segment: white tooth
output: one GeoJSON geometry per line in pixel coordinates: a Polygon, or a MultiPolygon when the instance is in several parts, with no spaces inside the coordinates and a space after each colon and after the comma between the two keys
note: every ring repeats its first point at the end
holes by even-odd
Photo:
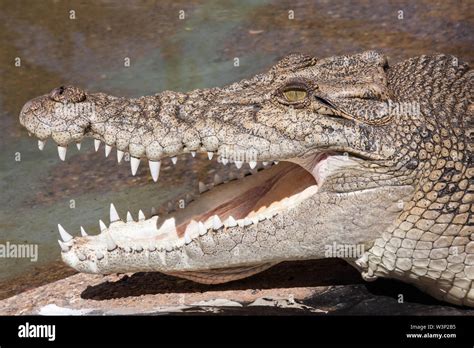
{"type": "Polygon", "coordinates": [[[132,222],[134,221],[132,217],[130,212],[128,211],[127,210],[126,221],[128,222],[132,222]]]}
{"type": "Polygon", "coordinates": [[[238,170],[239,169],[242,167],[243,163],[243,161],[235,161],[235,164],[238,170]]]}
{"type": "Polygon", "coordinates": [[[212,152],[207,152],[208,158],[210,160],[212,160],[214,153],[212,152]]]}
{"type": "Polygon", "coordinates": [[[193,157],[197,156],[196,155],[196,151],[191,151],[192,158],[193,157]]]}
{"type": "Polygon", "coordinates": [[[136,245],[135,250],[139,252],[143,251],[143,247],[141,246],[137,246],[136,245]]]}
{"type": "Polygon", "coordinates": [[[207,186],[204,183],[200,182],[199,183],[199,193],[202,193],[208,190],[207,186]]]}
{"type": "Polygon", "coordinates": [[[107,144],[105,144],[105,157],[107,158],[109,155],[112,149],[112,146],[111,146],[107,144]]]}
{"type": "Polygon", "coordinates": [[[188,244],[192,242],[192,240],[188,233],[185,232],[184,238],[185,240],[185,244],[188,244]]]}
{"type": "Polygon", "coordinates": [[[219,228],[223,226],[222,222],[218,216],[216,215],[214,215],[212,223],[213,223],[213,228],[214,230],[218,230],[219,228]]]}
{"type": "Polygon", "coordinates": [[[100,140],[96,139],[94,139],[94,143],[95,151],[97,152],[100,146],[101,142],[100,140]]]}
{"type": "Polygon", "coordinates": [[[273,162],[275,165],[279,163],[279,161],[273,161],[273,162]]]}
{"type": "Polygon", "coordinates": [[[261,163],[264,165],[262,166],[267,166],[269,162],[265,161],[261,163]]]}
{"type": "Polygon", "coordinates": [[[64,161],[66,156],[67,148],[68,147],[58,146],[58,154],[61,160],[64,161]]]}
{"type": "Polygon", "coordinates": [[[45,145],[45,141],[39,140],[38,141],[38,146],[39,150],[43,151],[41,150],[43,150],[45,145]]]}
{"type": "Polygon", "coordinates": [[[145,220],[145,216],[142,210],[139,210],[138,217],[139,221],[141,220],[145,220]]]}
{"type": "Polygon", "coordinates": [[[222,158],[222,164],[225,165],[228,163],[228,159],[226,158],[222,158]]]}
{"type": "Polygon", "coordinates": [[[222,182],[222,178],[217,174],[215,174],[214,177],[214,184],[217,185],[221,184],[222,182]]]}
{"type": "Polygon", "coordinates": [[[257,163],[256,161],[250,161],[249,164],[250,168],[253,169],[256,167],[257,163]]]}
{"type": "Polygon", "coordinates": [[[148,246],[148,251],[150,252],[154,252],[156,249],[156,247],[154,246],[148,246]]]}
{"type": "Polygon", "coordinates": [[[96,252],[96,256],[97,260],[100,260],[104,258],[104,256],[101,252],[97,251],[96,252]]]}
{"type": "Polygon", "coordinates": [[[253,224],[257,224],[259,221],[259,220],[258,216],[254,216],[249,219],[251,220],[253,224]]]}
{"type": "Polygon", "coordinates": [[[138,167],[140,163],[140,159],[135,157],[131,157],[130,161],[131,165],[131,171],[133,176],[135,176],[137,172],[138,167]]]}
{"type": "Polygon", "coordinates": [[[107,227],[103,221],[101,220],[99,220],[100,231],[102,232],[106,230],[107,228],[107,227]]]}
{"type": "Polygon", "coordinates": [[[59,224],[58,225],[58,229],[61,237],[64,242],[68,242],[74,238],[59,224]]]}
{"type": "Polygon", "coordinates": [[[85,237],[89,235],[87,233],[82,226],[80,226],[81,236],[85,237]]]}
{"type": "Polygon", "coordinates": [[[81,149],[81,144],[79,141],[77,144],[76,142],[76,146],[79,152],[81,149]]]}
{"type": "Polygon", "coordinates": [[[171,157],[171,160],[174,166],[175,165],[177,164],[177,157],[175,156],[173,157],[171,157]]]}
{"type": "Polygon", "coordinates": [[[161,163],[160,161],[153,161],[149,160],[149,168],[154,182],[157,182],[159,175],[161,163]]]}
{"type": "Polygon", "coordinates": [[[113,251],[117,246],[116,244],[109,233],[106,233],[105,237],[106,239],[107,250],[109,251],[113,251]]]}
{"type": "Polygon", "coordinates": [[[62,253],[63,252],[68,252],[70,248],[69,246],[60,240],[58,240],[59,245],[60,245],[62,253]]]}
{"type": "Polygon", "coordinates": [[[110,206],[110,221],[111,223],[116,221],[120,220],[120,218],[116,209],[112,202],[110,206]]]}
{"type": "Polygon", "coordinates": [[[189,236],[191,239],[198,235],[199,235],[199,229],[198,224],[195,220],[191,220],[189,224],[186,227],[185,234],[189,235],[189,236]]]}
{"type": "Polygon", "coordinates": [[[229,227],[235,227],[237,224],[236,220],[231,216],[229,216],[227,220],[226,225],[229,227]]]}
{"type": "Polygon", "coordinates": [[[203,223],[200,221],[198,224],[199,235],[204,235],[207,231],[203,223]]]}
{"type": "Polygon", "coordinates": [[[86,256],[83,254],[79,252],[76,253],[78,254],[76,254],[79,260],[82,261],[86,260],[86,256]]]}
{"type": "Polygon", "coordinates": [[[239,227],[244,227],[244,219],[241,219],[237,220],[237,223],[239,227]]]}
{"type": "Polygon", "coordinates": [[[250,220],[247,216],[244,220],[244,226],[247,226],[252,224],[252,220],[250,220]]]}
{"type": "Polygon", "coordinates": [[[118,163],[120,163],[123,157],[124,153],[123,151],[117,149],[117,159],[118,163]]]}

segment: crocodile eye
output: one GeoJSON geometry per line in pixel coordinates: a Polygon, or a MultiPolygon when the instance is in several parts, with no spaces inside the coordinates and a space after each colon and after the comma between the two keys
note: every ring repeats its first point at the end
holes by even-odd
{"type": "Polygon", "coordinates": [[[284,89],[283,94],[285,98],[288,102],[297,102],[301,101],[305,99],[307,95],[307,91],[303,89],[297,89],[293,88],[291,89],[285,90],[284,89]]]}

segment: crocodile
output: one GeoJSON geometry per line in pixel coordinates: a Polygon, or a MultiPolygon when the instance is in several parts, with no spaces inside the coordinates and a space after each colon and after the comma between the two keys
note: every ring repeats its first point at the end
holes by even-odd
{"type": "Polygon", "coordinates": [[[59,224],[61,254],[64,262],[80,272],[105,274],[145,271],[156,271],[208,284],[228,282],[253,275],[283,261],[340,257],[355,267],[366,282],[385,277],[412,284],[437,299],[459,305],[474,307],[473,159],[472,152],[473,121],[472,90],[473,73],[468,64],[453,56],[444,54],[418,56],[390,65],[386,56],[375,50],[356,54],[323,58],[291,53],[265,72],[226,86],[182,92],[164,91],[148,96],[129,98],[89,92],[76,86],[61,86],[26,103],[20,112],[20,123],[37,139],[41,150],[49,137],[57,144],[60,158],[64,161],[68,144],[81,142],[86,137],[94,138],[96,149],[104,141],[106,156],[115,146],[118,162],[128,153],[133,176],[142,160],[148,161],[152,180],[157,181],[162,161],[177,162],[177,157],[201,154],[224,165],[232,162],[238,168],[245,166],[247,174],[234,180],[217,179],[215,184],[200,187],[201,194],[181,209],[147,217],[141,211],[135,220],[129,212],[123,220],[112,203],[110,207],[110,226],[100,221],[100,234],[91,236],[81,228],[81,234],[74,237],[59,224]]]}

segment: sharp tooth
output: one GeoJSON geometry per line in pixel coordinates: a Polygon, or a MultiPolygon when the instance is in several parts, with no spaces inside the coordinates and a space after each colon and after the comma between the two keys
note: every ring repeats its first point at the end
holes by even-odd
{"type": "Polygon", "coordinates": [[[185,232],[184,238],[185,240],[185,244],[188,244],[192,242],[192,240],[188,233],[185,232]]]}
{"type": "Polygon", "coordinates": [[[95,151],[97,152],[100,146],[101,142],[100,140],[96,139],[94,139],[94,143],[95,151]]]}
{"type": "Polygon", "coordinates": [[[80,226],[81,236],[85,237],[88,236],[88,235],[82,226],[80,226]]]}
{"type": "Polygon", "coordinates": [[[223,226],[222,222],[218,216],[216,215],[214,215],[212,223],[213,224],[213,228],[214,230],[218,230],[219,228],[223,226]]]}
{"type": "Polygon", "coordinates": [[[199,192],[200,194],[207,191],[208,189],[206,185],[204,183],[200,182],[199,183],[199,192]]]}
{"type": "Polygon", "coordinates": [[[101,252],[97,251],[96,252],[96,256],[97,260],[100,260],[104,258],[104,256],[101,252]]]}
{"type": "Polygon", "coordinates": [[[237,223],[239,227],[244,227],[244,219],[241,219],[237,220],[237,223]]]}
{"type": "Polygon", "coordinates": [[[189,195],[191,194],[186,194],[185,196],[185,200],[186,204],[188,204],[193,201],[193,196],[189,195]]]}
{"type": "Polygon", "coordinates": [[[148,248],[147,248],[149,252],[153,252],[157,249],[156,248],[155,246],[148,246],[148,248]]]}
{"type": "Polygon", "coordinates": [[[38,141],[38,147],[41,152],[43,150],[45,145],[45,141],[39,140],[38,141]]]}
{"type": "Polygon", "coordinates": [[[65,160],[67,149],[67,147],[62,146],[58,146],[58,152],[59,158],[63,161],[65,160]]]}
{"type": "Polygon", "coordinates": [[[235,161],[235,166],[238,168],[236,169],[240,169],[242,167],[243,161],[235,161]]]}
{"type": "Polygon", "coordinates": [[[226,158],[222,158],[222,164],[225,165],[228,163],[228,159],[226,158]]]}
{"type": "Polygon", "coordinates": [[[185,235],[189,235],[189,236],[191,239],[198,235],[199,233],[199,229],[198,224],[195,220],[191,220],[189,224],[187,226],[185,231],[185,235]]]}
{"type": "Polygon", "coordinates": [[[117,149],[117,162],[120,163],[123,157],[124,153],[123,151],[117,149]]]}
{"type": "Polygon", "coordinates": [[[269,162],[265,161],[261,163],[264,165],[262,166],[267,166],[269,162]]]}
{"type": "Polygon", "coordinates": [[[140,159],[135,157],[131,157],[130,161],[131,165],[131,171],[133,176],[135,176],[137,172],[138,167],[140,163],[140,159]]]}
{"type": "Polygon", "coordinates": [[[77,254],[76,254],[79,260],[81,261],[85,261],[86,259],[86,257],[83,253],[77,252],[77,254]]]}
{"type": "Polygon", "coordinates": [[[61,237],[64,242],[68,242],[74,238],[59,224],[58,225],[58,229],[61,237]]]}
{"type": "Polygon", "coordinates": [[[99,224],[101,233],[107,229],[107,227],[103,221],[101,220],[99,220],[99,224]]]}
{"type": "Polygon", "coordinates": [[[142,210],[139,210],[138,217],[139,221],[141,221],[145,220],[145,216],[142,210]]]}
{"type": "Polygon", "coordinates": [[[109,155],[112,149],[112,146],[111,146],[107,144],[105,144],[105,157],[107,158],[109,155]]]}
{"type": "Polygon", "coordinates": [[[207,231],[203,223],[200,221],[198,224],[199,235],[204,235],[207,231]]]}
{"type": "Polygon", "coordinates": [[[193,157],[197,156],[196,155],[196,151],[191,151],[192,158],[193,157]]]}
{"type": "Polygon", "coordinates": [[[259,221],[259,220],[258,216],[254,216],[249,219],[251,220],[253,224],[257,224],[259,221]]]}
{"type": "Polygon", "coordinates": [[[60,240],[58,240],[58,242],[60,246],[62,252],[68,252],[70,248],[69,246],[60,240]]]}
{"type": "Polygon", "coordinates": [[[253,169],[256,167],[257,163],[256,161],[250,161],[249,164],[250,168],[253,169]]]}
{"type": "Polygon", "coordinates": [[[161,163],[160,161],[153,161],[149,160],[149,168],[154,182],[157,182],[159,175],[161,163]]]}
{"type": "Polygon", "coordinates": [[[222,178],[217,174],[215,174],[214,177],[214,184],[217,185],[221,184],[222,182],[222,178]]]}
{"type": "Polygon", "coordinates": [[[212,160],[214,153],[212,152],[207,152],[208,158],[210,160],[212,160]]]}
{"type": "Polygon", "coordinates": [[[172,157],[171,156],[171,160],[174,166],[175,165],[177,164],[177,160],[178,160],[176,156],[172,157]]]}
{"type": "Polygon", "coordinates": [[[106,233],[105,237],[106,239],[107,250],[110,251],[112,251],[117,248],[117,244],[114,241],[109,233],[106,233]]]}
{"type": "Polygon", "coordinates": [[[81,144],[79,141],[77,144],[76,142],[76,146],[79,152],[81,149],[81,144]]]}
{"type": "Polygon", "coordinates": [[[126,221],[128,222],[132,222],[134,221],[130,212],[128,211],[127,210],[126,221]]]}
{"type": "Polygon", "coordinates": [[[273,161],[273,162],[275,165],[279,163],[279,161],[273,161]]]}
{"type": "Polygon", "coordinates": [[[111,204],[110,207],[110,223],[121,220],[116,209],[112,202],[111,204]]]}
{"type": "Polygon", "coordinates": [[[247,217],[246,217],[243,222],[244,226],[247,226],[252,224],[252,220],[251,220],[247,217]]]}
{"type": "Polygon", "coordinates": [[[226,222],[226,225],[229,227],[235,227],[237,224],[236,220],[231,216],[229,216],[226,222]]]}

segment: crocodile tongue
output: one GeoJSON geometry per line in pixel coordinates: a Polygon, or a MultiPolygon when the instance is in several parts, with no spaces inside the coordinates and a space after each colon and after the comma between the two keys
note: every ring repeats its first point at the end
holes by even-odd
{"type": "Polygon", "coordinates": [[[173,214],[176,222],[178,236],[182,236],[189,221],[205,221],[216,214],[223,221],[231,216],[237,220],[247,217],[252,218],[272,205],[276,210],[283,199],[297,195],[309,187],[317,184],[314,177],[307,171],[300,166],[289,162],[281,162],[271,168],[232,182],[216,186],[215,188],[201,195],[199,199],[190,203],[187,207],[173,214]]]}

